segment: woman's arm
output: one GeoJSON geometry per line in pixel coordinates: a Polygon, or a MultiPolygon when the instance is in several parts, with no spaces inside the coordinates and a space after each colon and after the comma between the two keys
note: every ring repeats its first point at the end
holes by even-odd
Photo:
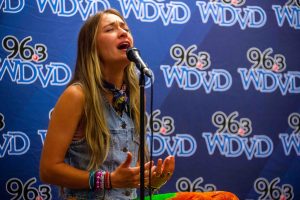
{"type": "Polygon", "coordinates": [[[70,188],[88,188],[89,186],[88,182],[89,172],[87,171],[77,169],[65,163],[64,162],[65,155],[74,135],[75,131],[84,111],[84,102],[85,100],[82,88],[78,85],[70,85],[63,93],[59,99],[54,109],[52,114],[42,152],[40,163],[40,176],[41,180],[48,183],[62,186],[70,188]]]}

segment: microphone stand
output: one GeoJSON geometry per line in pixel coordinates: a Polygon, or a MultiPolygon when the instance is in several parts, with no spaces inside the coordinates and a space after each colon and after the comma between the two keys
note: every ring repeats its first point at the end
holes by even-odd
{"type": "Polygon", "coordinates": [[[141,73],[140,74],[139,84],[140,88],[140,200],[144,200],[145,199],[145,195],[144,172],[144,167],[145,159],[144,161],[145,149],[145,143],[144,145],[145,139],[145,125],[144,121],[145,107],[144,99],[145,87],[145,75],[143,71],[144,70],[140,70],[141,73]]]}

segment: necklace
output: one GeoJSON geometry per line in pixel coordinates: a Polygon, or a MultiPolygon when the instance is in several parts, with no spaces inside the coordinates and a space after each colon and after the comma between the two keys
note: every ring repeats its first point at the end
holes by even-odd
{"type": "Polygon", "coordinates": [[[115,85],[104,80],[103,81],[103,87],[110,91],[113,95],[112,105],[116,112],[121,116],[122,116],[123,112],[124,111],[128,113],[128,111],[129,99],[127,95],[128,91],[125,83],[123,83],[121,89],[118,89],[115,85]]]}

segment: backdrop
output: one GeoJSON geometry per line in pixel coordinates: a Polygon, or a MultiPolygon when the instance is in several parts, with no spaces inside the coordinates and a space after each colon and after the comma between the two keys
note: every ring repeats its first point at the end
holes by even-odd
{"type": "MultiPolygon", "coordinates": [[[[135,45],[140,51],[143,58],[154,73],[154,159],[168,155],[176,156],[176,169],[173,177],[159,192],[227,190],[234,193],[241,199],[300,199],[300,132],[300,73],[299,69],[300,27],[300,0],[283,1],[279,0],[268,1],[248,0],[216,0],[212,1],[196,0],[112,0],[0,0],[0,135],[0,195],[1,199],[58,199],[58,191],[56,187],[41,182],[39,178],[39,159],[49,120],[49,115],[57,100],[71,78],[75,61],[77,37],[80,28],[86,19],[98,11],[111,7],[118,9],[125,17],[134,35],[135,45]]],[[[150,93],[149,79],[147,84],[148,105],[150,93]]],[[[148,106],[146,115],[150,115],[148,106]]]]}

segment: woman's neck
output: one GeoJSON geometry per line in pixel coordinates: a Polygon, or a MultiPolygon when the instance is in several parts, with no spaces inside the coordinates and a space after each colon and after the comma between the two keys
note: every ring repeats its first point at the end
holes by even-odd
{"type": "Polygon", "coordinates": [[[120,68],[116,68],[110,67],[112,68],[106,67],[108,68],[104,67],[104,80],[110,83],[115,85],[116,88],[120,89],[122,86],[124,79],[124,69],[120,68]]]}

